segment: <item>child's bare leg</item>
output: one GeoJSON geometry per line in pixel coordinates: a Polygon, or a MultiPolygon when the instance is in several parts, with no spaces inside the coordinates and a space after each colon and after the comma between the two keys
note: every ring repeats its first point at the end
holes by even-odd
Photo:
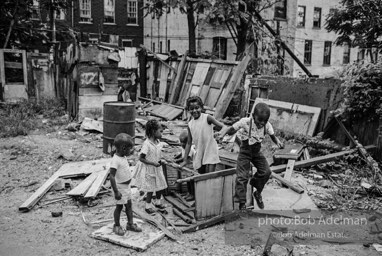
{"type": "Polygon", "coordinates": [[[120,215],[123,208],[123,205],[121,204],[117,204],[114,212],[114,220],[115,226],[120,226],[120,215]]]}
{"type": "Polygon", "coordinates": [[[129,199],[125,205],[125,210],[127,218],[128,223],[133,224],[133,216],[132,205],[132,201],[130,200],[129,199]]]}
{"type": "Polygon", "coordinates": [[[152,202],[152,200],[153,192],[147,192],[146,197],[146,202],[145,211],[150,214],[156,213],[155,212],[155,211],[151,202],[152,202]]]}
{"type": "Polygon", "coordinates": [[[208,173],[215,172],[216,166],[216,164],[207,164],[206,167],[206,173],[208,173]]]}

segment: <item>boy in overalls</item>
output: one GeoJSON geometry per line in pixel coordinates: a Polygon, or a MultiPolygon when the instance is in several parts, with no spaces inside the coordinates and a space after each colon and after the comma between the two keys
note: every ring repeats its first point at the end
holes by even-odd
{"type": "Polygon", "coordinates": [[[258,103],[255,107],[253,115],[247,118],[242,118],[231,126],[223,128],[219,136],[221,138],[226,134],[234,134],[237,130],[237,136],[241,141],[239,156],[238,154],[236,173],[237,171],[235,198],[239,203],[239,209],[245,209],[246,197],[246,191],[248,180],[250,180],[250,184],[257,189],[253,194],[253,195],[259,208],[263,210],[264,206],[261,194],[265,185],[270,177],[271,173],[269,165],[266,159],[260,150],[261,148],[261,143],[267,134],[271,137],[272,141],[279,147],[282,148],[283,144],[275,135],[272,125],[268,122],[270,115],[270,110],[267,104],[263,103],[258,103]],[[256,167],[257,171],[253,177],[250,177],[251,163],[256,167]]]}

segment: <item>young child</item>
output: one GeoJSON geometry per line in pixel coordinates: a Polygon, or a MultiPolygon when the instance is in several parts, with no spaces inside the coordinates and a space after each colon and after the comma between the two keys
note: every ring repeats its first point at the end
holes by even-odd
{"type": "Polygon", "coordinates": [[[226,134],[232,134],[238,131],[237,135],[241,142],[240,150],[237,161],[236,195],[235,196],[239,201],[239,208],[244,210],[246,199],[246,190],[248,181],[250,178],[250,184],[257,189],[253,194],[253,195],[259,208],[263,210],[264,206],[261,194],[265,185],[269,179],[271,172],[267,161],[261,152],[261,143],[267,134],[271,137],[272,141],[279,147],[282,148],[283,146],[282,142],[276,137],[272,125],[268,122],[270,115],[270,110],[267,104],[263,103],[258,103],[255,107],[252,117],[247,118],[243,118],[231,126],[221,130],[219,137],[221,138],[226,134]],[[257,171],[251,179],[250,174],[251,166],[250,162],[256,167],[257,171]]]}
{"type": "MultiPolygon", "coordinates": [[[[181,153],[175,157],[175,163],[180,163],[183,161],[185,154],[185,150],[188,140],[188,132],[187,130],[183,130],[179,136],[179,141],[181,145],[181,153]]],[[[188,201],[194,200],[195,191],[194,190],[194,185],[192,181],[188,182],[187,183],[188,195],[184,198],[188,201]]],[[[192,160],[191,161],[193,164],[193,160],[196,154],[195,147],[196,146],[192,145],[188,156],[188,161],[192,160]]]]}
{"type": "Polygon", "coordinates": [[[224,125],[208,114],[202,113],[203,107],[203,103],[200,97],[196,96],[192,96],[187,99],[186,106],[191,115],[191,119],[188,124],[188,138],[183,162],[180,166],[185,166],[188,162],[188,156],[192,145],[194,142],[196,153],[193,163],[194,169],[198,171],[201,174],[215,172],[216,164],[220,162],[218,151],[218,146],[214,136],[213,125],[221,129],[224,125]]]}
{"type": "Polygon", "coordinates": [[[116,207],[114,213],[114,221],[113,232],[118,235],[123,236],[125,233],[123,229],[120,225],[120,215],[124,204],[128,222],[126,227],[126,231],[128,230],[136,232],[140,232],[143,230],[134,223],[133,222],[133,217],[130,184],[132,177],[128,161],[126,157],[132,153],[134,146],[133,139],[129,135],[124,133],[120,133],[114,138],[114,143],[116,150],[115,154],[113,156],[110,167],[110,180],[112,188],[113,189],[116,201],[116,207]]]}
{"type": "Polygon", "coordinates": [[[162,136],[163,128],[157,120],[149,120],[146,124],[146,139],[143,144],[140,153],[139,160],[136,167],[136,171],[134,177],[136,180],[136,186],[142,191],[146,192],[146,202],[145,211],[150,214],[155,214],[155,209],[152,203],[153,192],[156,192],[156,200],[154,202],[155,207],[162,212],[167,213],[165,207],[162,203],[162,198],[163,190],[167,188],[167,184],[164,175],[161,164],[161,149],[159,140],[162,136]]]}
{"type": "Polygon", "coordinates": [[[129,80],[127,80],[123,82],[122,86],[119,87],[117,99],[118,101],[127,102],[132,102],[129,91],[128,92],[129,87],[133,86],[132,85],[132,82],[129,80]]]}

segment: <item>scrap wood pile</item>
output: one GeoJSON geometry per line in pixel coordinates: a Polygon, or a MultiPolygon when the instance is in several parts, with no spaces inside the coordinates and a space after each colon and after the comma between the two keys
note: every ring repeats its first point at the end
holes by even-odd
{"type": "MultiPolygon", "coordinates": [[[[340,125],[353,144],[349,146],[342,146],[331,140],[323,138],[323,132],[314,137],[298,135],[288,135],[284,137],[288,140],[305,145],[305,149],[309,154],[309,159],[302,157],[294,164],[294,168],[307,179],[309,189],[309,193],[312,197],[319,208],[327,210],[345,210],[350,209],[371,210],[375,210],[382,207],[379,199],[382,197],[381,174],[378,164],[371,156],[368,151],[374,150],[375,146],[364,146],[354,139],[343,125],[340,125]]],[[[281,173],[286,169],[284,179],[288,171],[288,164],[283,169],[276,166],[270,168],[275,172],[281,173]]]]}

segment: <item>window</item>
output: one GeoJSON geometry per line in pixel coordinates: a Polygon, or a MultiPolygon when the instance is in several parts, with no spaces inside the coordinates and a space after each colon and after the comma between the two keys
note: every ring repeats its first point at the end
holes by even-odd
{"type": "Polygon", "coordinates": [[[331,59],[331,52],[332,42],[330,41],[325,41],[324,46],[324,54],[323,65],[330,65],[331,59]]]}
{"type": "Polygon", "coordinates": [[[281,0],[275,3],[275,9],[274,18],[277,19],[286,19],[286,7],[287,5],[286,0],[281,0]]]}
{"type": "Polygon", "coordinates": [[[299,27],[305,27],[305,21],[306,7],[304,6],[298,6],[298,10],[297,25],[299,27]]]}
{"type": "Polygon", "coordinates": [[[305,40],[304,55],[304,64],[311,65],[312,57],[312,40],[305,40]]]}
{"type": "Polygon", "coordinates": [[[170,52],[171,50],[171,46],[170,48],[171,44],[169,39],[167,42],[167,51],[170,52]]]}
{"type": "Polygon", "coordinates": [[[115,4],[114,0],[104,0],[104,23],[115,23],[115,4]]]}
{"type": "Polygon", "coordinates": [[[227,39],[223,37],[214,37],[213,40],[213,46],[212,53],[220,59],[226,60],[227,54],[227,39]]]}
{"type": "Polygon", "coordinates": [[[313,21],[313,28],[320,28],[321,26],[321,8],[316,7],[314,8],[313,21]]]}
{"type": "Polygon", "coordinates": [[[94,44],[98,44],[98,38],[89,38],[89,43],[94,44]]]}
{"type": "Polygon", "coordinates": [[[162,49],[162,41],[160,41],[159,46],[159,52],[162,53],[163,52],[162,49]]]}
{"type": "Polygon", "coordinates": [[[152,46],[152,52],[155,52],[156,51],[155,47],[155,43],[153,41],[152,46]]]}
{"type": "Polygon", "coordinates": [[[358,61],[366,59],[365,58],[365,49],[360,49],[358,53],[357,58],[358,61]]]}
{"type": "Polygon", "coordinates": [[[31,19],[38,20],[40,19],[40,10],[39,1],[37,0],[33,0],[32,13],[31,19]]]}
{"type": "Polygon", "coordinates": [[[127,24],[138,24],[138,5],[137,0],[128,0],[127,3],[127,24]]]}
{"type": "Polygon", "coordinates": [[[92,21],[91,16],[91,0],[80,0],[80,22],[90,22],[92,21]]]}
{"type": "Polygon", "coordinates": [[[343,46],[344,46],[343,59],[343,64],[347,64],[350,63],[350,44],[346,42],[343,46]]]}
{"type": "Polygon", "coordinates": [[[133,47],[133,41],[130,39],[122,39],[122,47],[133,47]]]}

